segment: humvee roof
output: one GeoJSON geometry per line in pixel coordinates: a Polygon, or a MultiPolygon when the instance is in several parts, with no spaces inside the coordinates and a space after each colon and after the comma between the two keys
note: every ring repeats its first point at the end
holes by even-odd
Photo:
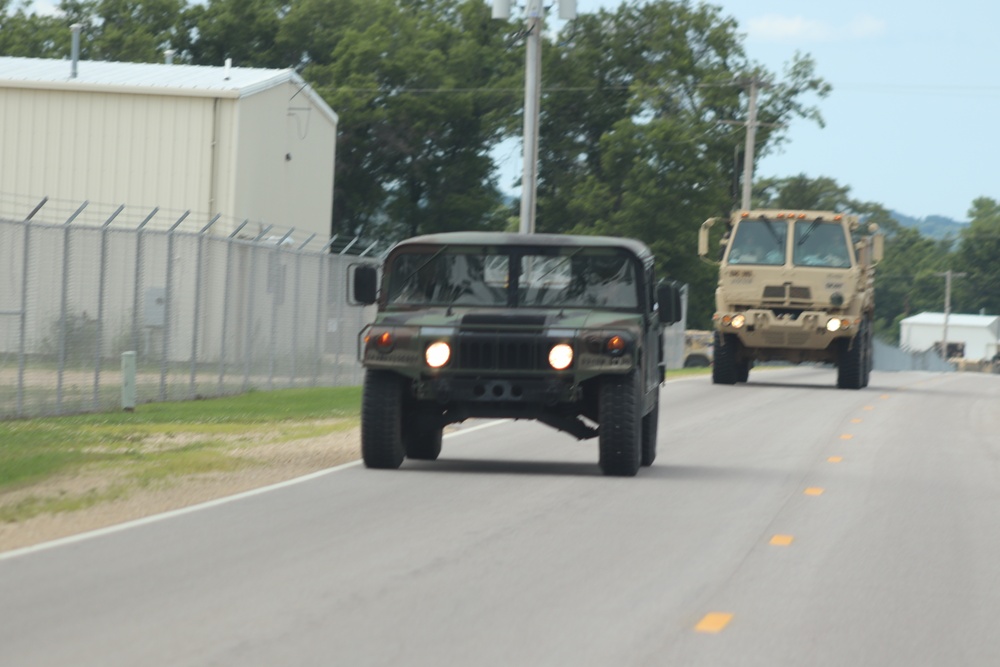
{"type": "Polygon", "coordinates": [[[603,248],[608,247],[623,249],[633,254],[645,265],[651,264],[654,260],[653,254],[643,242],[633,239],[603,236],[548,234],[527,234],[503,232],[482,232],[464,231],[432,234],[413,237],[399,242],[392,250],[415,245],[476,245],[562,247],[570,246],[603,248]]]}

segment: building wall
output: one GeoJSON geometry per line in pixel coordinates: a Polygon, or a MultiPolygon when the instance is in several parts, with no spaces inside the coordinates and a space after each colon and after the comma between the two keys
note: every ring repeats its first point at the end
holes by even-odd
{"type": "Polygon", "coordinates": [[[330,237],[331,229],[336,127],[313,103],[305,93],[299,95],[301,86],[286,83],[241,99],[235,128],[238,153],[234,170],[233,211],[236,216],[297,229],[292,238],[300,244],[312,233],[325,240],[330,237]]]}
{"type": "MultiPolygon", "coordinates": [[[[976,360],[992,358],[996,353],[998,341],[997,332],[988,327],[970,327],[949,324],[947,336],[949,343],[965,343],[965,358],[976,360]]],[[[928,350],[941,341],[944,334],[943,325],[937,325],[914,323],[908,323],[904,321],[901,325],[900,347],[919,351],[928,350]]]]}
{"type": "MultiPolygon", "coordinates": [[[[243,219],[274,225],[280,235],[290,226],[299,229],[294,238],[301,242],[314,232],[321,243],[330,237],[336,125],[296,83],[287,82],[241,98],[63,90],[39,88],[0,88],[0,192],[26,197],[29,203],[46,196],[51,200],[40,213],[39,221],[62,223],[85,201],[90,203],[80,222],[99,224],[121,203],[129,208],[119,221],[134,228],[154,206],[160,209],[147,229],[168,229],[186,210],[192,213],[183,230],[198,231],[214,214],[222,214],[212,233],[227,236],[243,219]]],[[[0,196],[0,218],[22,219],[31,205],[22,200],[5,211],[4,198],[0,196]]],[[[259,223],[246,231],[254,236],[261,229],[259,223]]]]}
{"type": "MultiPolygon", "coordinates": [[[[37,195],[74,202],[88,201],[106,204],[133,204],[179,211],[208,207],[210,180],[213,100],[209,98],[161,96],[20,88],[0,88],[0,142],[5,152],[0,164],[0,192],[37,195]]],[[[160,216],[151,224],[165,227],[173,220],[168,216],[160,216]]]]}

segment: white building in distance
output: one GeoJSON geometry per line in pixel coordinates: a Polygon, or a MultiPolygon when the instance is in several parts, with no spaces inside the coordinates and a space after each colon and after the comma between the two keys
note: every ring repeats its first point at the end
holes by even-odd
{"type": "MultiPolygon", "coordinates": [[[[989,360],[993,359],[1000,349],[1000,316],[990,315],[950,314],[947,321],[947,339],[949,351],[949,358],[959,357],[974,361],[989,360]]],[[[945,318],[943,313],[923,312],[900,321],[900,347],[915,351],[924,351],[934,348],[940,350],[945,334],[945,318]]]]}
{"type": "Polygon", "coordinates": [[[135,226],[155,208],[160,209],[147,228],[166,228],[190,211],[180,231],[198,231],[217,215],[212,234],[228,234],[249,219],[245,234],[251,237],[273,226],[271,234],[280,237],[292,228],[296,230],[289,241],[297,244],[313,234],[320,245],[330,238],[338,116],[294,70],[131,63],[0,57],[0,218],[23,220],[40,200],[48,198],[35,220],[62,224],[83,202],[89,202],[81,222],[100,224],[121,204],[127,209],[114,223],[135,226]]]}

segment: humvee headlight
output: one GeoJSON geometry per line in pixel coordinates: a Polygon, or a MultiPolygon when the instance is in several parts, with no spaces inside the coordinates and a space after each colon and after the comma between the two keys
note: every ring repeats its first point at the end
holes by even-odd
{"type": "Polygon", "coordinates": [[[626,345],[626,341],[622,336],[614,335],[607,340],[605,347],[606,352],[614,356],[620,356],[625,353],[626,345]]]}
{"type": "Polygon", "coordinates": [[[553,369],[560,370],[564,370],[571,365],[573,358],[573,348],[569,345],[564,343],[560,343],[553,346],[550,351],[548,356],[548,360],[553,369]]]}
{"type": "Polygon", "coordinates": [[[835,332],[841,329],[841,320],[836,318],[832,318],[827,321],[826,327],[829,332],[835,332]]]}
{"type": "Polygon", "coordinates": [[[741,314],[737,314],[733,316],[731,322],[731,326],[736,329],[740,329],[745,325],[746,321],[745,315],[741,314]]]}
{"type": "Polygon", "coordinates": [[[433,343],[426,348],[425,355],[426,363],[432,368],[439,368],[447,364],[450,358],[451,350],[449,344],[443,341],[439,341],[433,343]]]}

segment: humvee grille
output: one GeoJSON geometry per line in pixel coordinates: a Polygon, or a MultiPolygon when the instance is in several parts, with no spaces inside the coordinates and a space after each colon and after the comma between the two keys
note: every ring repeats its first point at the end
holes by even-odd
{"type": "Polygon", "coordinates": [[[547,349],[542,340],[532,336],[513,336],[505,333],[502,338],[494,335],[475,335],[462,334],[458,341],[458,352],[454,367],[460,370],[519,371],[539,370],[547,367],[547,349]]]}

